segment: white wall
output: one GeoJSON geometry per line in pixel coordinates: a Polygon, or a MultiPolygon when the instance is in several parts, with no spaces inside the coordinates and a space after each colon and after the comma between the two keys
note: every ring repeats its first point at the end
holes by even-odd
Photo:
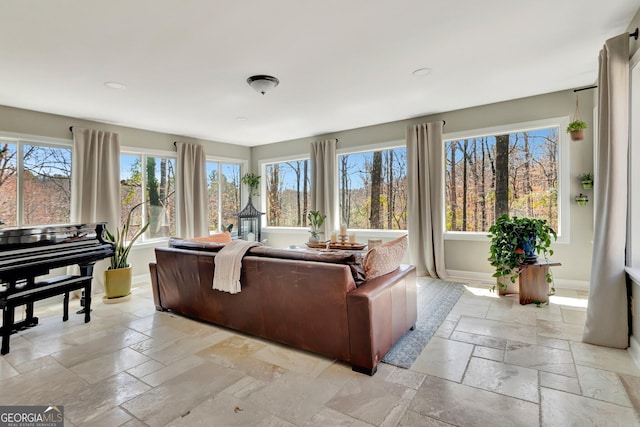
{"type": "MultiPolygon", "coordinates": [[[[405,140],[405,129],[409,125],[439,120],[446,120],[444,132],[449,133],[497,126],[563,116],[570,116],[574,113],[576,94],[570,90],[438,114],[362,128],[256,147],[252,149],[252,170],[258,170],[258,164],[261,160],[309,153],[309,145],[312,141],[337,137],[339,149],[400,140],[405,140]]],[[[590,124],[584,141],[570,143],[569,151],[570,163],[570,193],[562,196],[570,198],[569,208],[571,241],[566,244],[555,244],[553,260],[563,263],[562,267],[553,268],[557,286],[586,289],[590,271],[593,233],[593,203],[579,208],[572,200],[582,189],[576,177],[580,172],[593,171],[592,113],[593,105],[593,91],[582,91],[579,96],[581,116],[590,124]]],[[[446,240],[445,245],[446,268],[458,275],[489,278],[493,270],[488,262],[488,241],[460,241],[446,240]]],[[[299,244],[304,241],[304,237],[290,234],[275,237],[275,233],[269,233],[269,239],[282,245],[299,244]]]]}

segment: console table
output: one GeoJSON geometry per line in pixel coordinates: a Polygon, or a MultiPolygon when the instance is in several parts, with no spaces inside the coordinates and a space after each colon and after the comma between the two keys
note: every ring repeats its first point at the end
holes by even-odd
{"type": "Polygon", "coordinates": [[[522,305],[534,302],[544,303],[548,302],[549,285],[546,279],[546,275],[550,267],[562,265],[561,263],[542,260],[538,259],[535,263],[529,264],[522,264],[520,267],[521,271],[519,277],[519,301],[522,305]]]}

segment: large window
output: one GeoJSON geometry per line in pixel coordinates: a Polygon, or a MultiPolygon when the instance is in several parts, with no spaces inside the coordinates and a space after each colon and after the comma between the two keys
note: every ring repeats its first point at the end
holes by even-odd
{"type": "Polygon", "coordinates": [[[264,166],[267,211],[266,216],[268,226],[295,227],[307,227],[307,221],[306,217],[309,207],[310,181],[310,167],[308,159],[298,159],[275,163],[269,163],[264,166]]]}
{"type": "Polygon", "coordinates": [[[176,234],[175,221],[175,158],[142,154],[131,154],[123,153],[120,158],[121,200],[121,221],[125,220],[128,213],[133,206],[142,205],[133,212],[131,234],[139,230],[143,221],[149,223],[149,227],[142,240],[166,237],[176,234]]]}
{"type": "Polygon", "coordinates": [[[62,145],[0,138],[0,218],[7,226],[34,225],[66,223],[70,222],[71,178],[71,145],[62,145]]]}
{"type": "Polygon", "coordinates": [[[349,228],[366,229],[407,230],[407,176],[406,147],[399,147],[365,152],[342,154],[338,155],[339,181],[339,202],[341,221],[347,224],[349,228]]]}
{"type": "Polygon", "coordinates": [[[474,136],[453,139],[445,141],[446,173],[446,231],[487,232],[498,216],[507,213],[512,216],[531,217],[547,220],[549,225],[559,231],[559,154],[560,126],[556,125],[519,131],[504,131],[483,136],[474,136]]]}
{"type": "Polygon", "coordinates": [[[206,165],[207,171],[207,184],[209,199],[209,230],[216,231],[233,224],[233,230],[237,231],[238,227],[236,214],[242,209],[241,204],[241,164],[229,163],[217,161],[207,161],[206,165]]]}

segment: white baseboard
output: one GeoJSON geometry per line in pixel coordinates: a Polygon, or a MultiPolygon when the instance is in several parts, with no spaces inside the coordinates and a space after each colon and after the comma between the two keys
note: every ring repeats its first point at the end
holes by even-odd
{"type": "MultiPolygon", "coordinates": [[[[491,273],[485,273],[456,270],[447,270],[450,280],[468,281],[485,283],[488,285],[493,285],[496,280],[491,273]]],[[[555,288],[568,289],[585,291],[589,291],[589,282],[585,281],[554,278],[555,288]]]]}
{"type": "Polygon", "coordinates": [[[146,273],[144,274],[136,275],[132,277],[132,284],[134,284],[149,283],[151,279],[150,278],[150,273],[146,273]]]}

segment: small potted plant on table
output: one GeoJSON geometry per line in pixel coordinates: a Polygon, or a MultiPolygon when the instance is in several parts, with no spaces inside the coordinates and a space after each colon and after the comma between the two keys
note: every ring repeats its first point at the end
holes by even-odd
{"type": "Polygon", "coordinates": [[[323,225],[327,215],[322,214],[318,211],[309,211],[307,215],[307,219],[309,224],[310,230],[311,235],[309,239],[310,242],[320,242],[320,235],[323,231],[321,229],[322,225],[323,225]]]}

